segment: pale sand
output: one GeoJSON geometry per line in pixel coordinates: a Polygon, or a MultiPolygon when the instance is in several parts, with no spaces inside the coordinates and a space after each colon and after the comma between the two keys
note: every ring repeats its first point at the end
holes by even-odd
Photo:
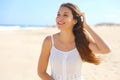
{"type": "MultiPolygon", "coordinates": [[[[42,42],[44,38],[48,35],[52,34],[59,31],[55,28],[44,28],[46,29],[30,30],[22,30],[0,31],[0,80],[40,80],[40,79],[37,74],[37,66],[40,53],[41,49],[42,42]]],[[[101,64],[97,66],[96,66],[92,64],[84,63],[83,65],[83,69],[82,69],[85,80],[120,80],[120,48],[120,27],[96,27],[95,29],[98,34],[110,43],[112,47],[112,52],[109,54],[102,55],[103,60],[101,64]]],[[[49,69],[48,70],[49,72],[49,69]]]]}

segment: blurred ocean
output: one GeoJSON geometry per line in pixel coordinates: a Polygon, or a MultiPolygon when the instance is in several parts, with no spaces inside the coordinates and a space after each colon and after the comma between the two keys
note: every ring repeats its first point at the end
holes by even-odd
{"type": "Polygon", "coordinates": [[[15,26],[7,25],[8,26],[4,25],[0,25],[0,30],[22,30],[26,29],[24,30],[29,29],[42,29],[47,27],[49,26],[21,26],[17,25],[19,26],[15,26]]]}
{"type": "MultiPolygon", "coordinates": [[[[56,25],[1,25],[0,23],[0,30],[23,30],[36,29],[43,29],[49,27],[56,27],[56,25]]],[[[98,27],[99,25],[99,27],[106,26],[111,27],[112,26],[116,26],[120,27],[120,23],[99,23],[95,25],[94,26],[94,27],[98,27]]]]}

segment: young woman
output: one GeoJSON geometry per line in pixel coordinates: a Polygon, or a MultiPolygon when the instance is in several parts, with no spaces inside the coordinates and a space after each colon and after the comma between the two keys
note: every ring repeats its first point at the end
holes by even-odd
{"type": "Polygon", "coordinates": [[[39,77],[43,80],[83,80],[81,74],[82,61],[83,62],[87,62],[95,64],[99,64],[100,63],[100,59],[95,56],[95,53],[99,53],[102,54],[110,52],[110,48],[99,35],[94,32],[94,31],[86,22],[84,13],[80,12],[79,8],[75,5],[71,3],[65,3],[61,5],[56,18],[56,23],[58,27],[60,30],[60,32],[46,37],[43,43],[41,54],[39,59],[38,68],[38,73],[39,77]],[[48,65],[48,61],[50,60],[51,68],[51,75],[49,75],[46,71],[48,65]]]}

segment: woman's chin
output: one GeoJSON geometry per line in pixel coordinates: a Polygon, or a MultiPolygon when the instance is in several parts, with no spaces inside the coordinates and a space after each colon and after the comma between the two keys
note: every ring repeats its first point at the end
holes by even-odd
{"type": "Polygon", "coordinates": [[[58,25],[58,29],[62,29],[64,27],[62,25],[58,25]]]}

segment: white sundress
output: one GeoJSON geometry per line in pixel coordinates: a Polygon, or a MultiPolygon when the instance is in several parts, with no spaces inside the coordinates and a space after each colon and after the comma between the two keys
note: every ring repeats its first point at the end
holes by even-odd
{"type": "Polygon", "coordinates": [[[55,79],[53,80],[83,80],[81,73],[82,61],[80,56],[79,53],[76,48],[72,50],[68,51],[62,51],[58,49],[54,46],[54,39],[52,34],[51,38],[52,42],[52,46],[50,56],[49,60],[50,59],[51,72],[51,76],[55,79]]]}

